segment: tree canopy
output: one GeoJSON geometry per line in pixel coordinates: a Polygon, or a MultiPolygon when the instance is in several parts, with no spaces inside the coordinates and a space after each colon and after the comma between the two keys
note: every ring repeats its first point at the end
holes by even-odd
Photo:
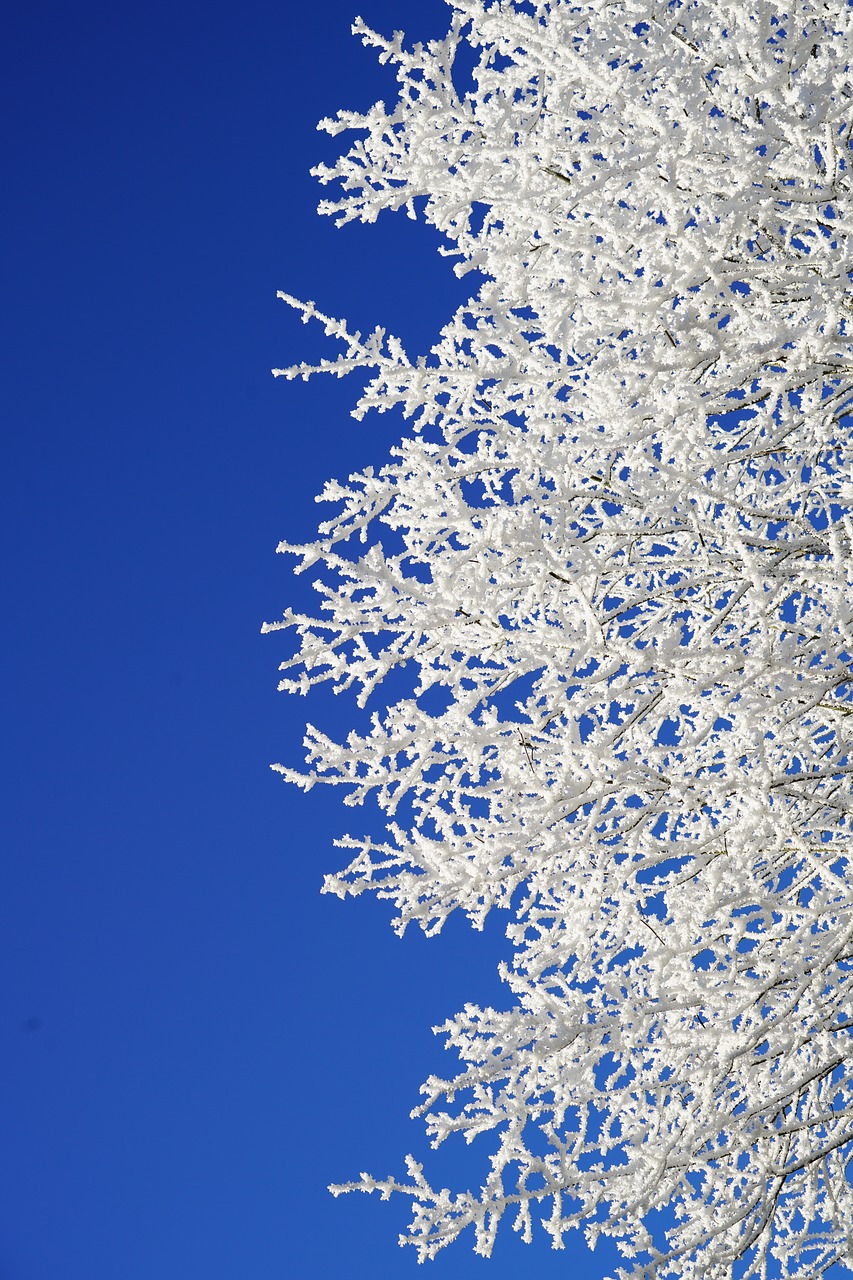
{"type": "Polygon", "coordinates": [[[372,800],[386,817],[386,835],[346,836],[352,862],[326,886],[342,896],[370,891],[393,902],[400,931],[413,921],[432,934],[457,909],[479,926],[493,907],[509,908],[508,1011],[468,1006],[444,1028],[462,1063],[455,1077],[427,1080],[421,1113],[436,1143],[453,1133],[494,1135],[481,1189],[438,1191],[410,1158],[407,1177],[354,1184],[414,1198],[409,1240],[428,1258],[473,1224],[477,1251],[488,1254],[504,1214],[528,1239],[538,1220],[559,1247],[570,1227],[617,1238],[628,1276],[710,1278],[767,1274],[818,1276],[835,1262],[853,1266],[853,887],[850,874],[853,678],[851,227],[852,9],[840,0],[661,0],[453,0],[447,37],[414,48],[355,23],[354,31],[397,71],[398,101],[322,122],[327,132],[358,134],[338,163],[315,171],[337,194],[320,208],[342,223],[400,209],[433,225],[473,292],[427,353],[413,357],[380,328],[366,338],[308,304],[286,299],[342,346],[336,358],[283,371],[288,377],[369,370],[354,416],[399,409],[411,425],[385,465],[326,485],[333,512],[309,545],[281,544],[316,581],[320,606],[269,625],[295,637],[280,687],[304,694],[321,681],[351,692],[370,716],[341,743],[308,725],[305,771],[280,770],[298,785],[341,784],[347,805],[372,800]]]}

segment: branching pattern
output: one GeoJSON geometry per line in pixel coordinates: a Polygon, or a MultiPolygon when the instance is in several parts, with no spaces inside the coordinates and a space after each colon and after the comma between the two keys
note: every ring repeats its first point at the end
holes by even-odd
{"type": "Polygon", "coordinates": [[[335,512],[309,546],[285,546],[321,593],[316,617],[290,612],[267,629],[289,628],[296,642],[281,687],[303,693],[322,680],[354,693],[370,719],[341,744],[308,726],[306,771],[280,770],[298,784],[340,783],[351,806],[372,798],[387,817],[387,839],[346,837],[353,861],[326,888],[343,895],[371,890],[430,933],[459,908],[478,926],[493,907],[512,908],[509,1011],[468,1007],[443,1029],[462,1060],[455,1079],[427,1081],[422,1112],[436,1144],[452,1133],[493,1135],[490,1167],[479,1191],[436,1191],[411,1159],[408,1180],[362,1178],[359,1188],[413,1197],[412,1243],[428,1258],[473,1224],[477,1251],[488,1253],[504,1213],[527,1238],[540,1220],[558,1248],[571,1227],[614,1236],[627,1263],[620,1276],[697,1278],[811,1276],[853,1259],[853,901],[849,856],[853,802],[853,641],[851,169],[853,17],[843,0],[491,0],[454,0],[448,37],[422,47],[354,28],[398,73],[398,102],[323,122],[328,132],[358,131],[349,153],[317,175],[339,193],[320,208],[342,222],[400,209],[437,227],[460,275],[473,270],[476,290],[427,355],[415,359],[380,329],[366,339],[308,305],[286,298],[343,346],[338,358],[282,373],[373,371],[354,415],[399,408],[413,427],[386,464],[325,488],[335,512]],[[475,65],[468,85],[459,68],[463,54],[475,65]]]}

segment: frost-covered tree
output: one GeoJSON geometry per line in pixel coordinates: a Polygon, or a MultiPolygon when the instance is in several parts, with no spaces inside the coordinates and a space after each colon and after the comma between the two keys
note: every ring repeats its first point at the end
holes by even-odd
{"type": "Polygon", "coordinates": [[[399,100],[322,123],[328,133],[358,132],[346,156],[315,172],[338,193],[320,208],[343,222],[401,209],[437,228],[458,274],[475,271],[472,293],[427,354],[413,358],[381,329],[365,338],[306,304],[287,299],[344,346],[336,359],[284,373],[372,371],[354,415],[399,408],[412,425],[386,465],[326,486],[334,511],[311,545],[283,547],[317,577],[318,614],[284,614],[296,642],[281,687],[303,693],[321,681],[356,694],[366,727],[338,743],[309,726],[306,772],[280,771],[299,785],[341,784],[350,806],[372,798],[386,816],[387,835],[345,838],[353,861],[326,886],[341,895],[373,891],[431,934],[458,908],[478,926],[494,906],[511,909],[508,1011],[469,1006],[445,1027],[462,1067],[452,1080],[429,1079],[421,1112],[436,1144],[452,1133],[493,1135],[481,1190],[436,1191],[412,1159],[408,1178],[355,1185],[414,1198],[410,1241],[428,1258],[473,1223],[478,1251],[488,1254],[503,1214],[528,1238],[538,1219],[558,1247],[572,1226],[616,1237],[630,1276],[681,1278],[821,1274],[835,1262],[853,1267],[853,889],[851,874],[853,643],[851,168],[853,18],[845,0],[453,0],[449,35],[424,47],[354,28],[398,74],[399,100]]]}

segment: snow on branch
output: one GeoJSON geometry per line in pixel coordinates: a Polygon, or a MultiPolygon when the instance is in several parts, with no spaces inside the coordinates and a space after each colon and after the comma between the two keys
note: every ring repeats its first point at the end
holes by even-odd
{"type": "Polygon", "coordinates": [[[412,425],[384,467],[331,483],[322,496],[335,510],[310,546],[281,546],[316,574],[317,614],[285,614],[296,648],[283,667],[282,688],[303,693],[321,681],[352,692],[370,715],[340,743],[309,726],[305,771],[280,770],[299,785],[339,784],[349,804],[374,803],[387,821],[386,837],[344,837],[353,859],[325,888],[341,895],[371,891],[394,903],[399,930],[414,922],[431,934],[457,909],[479,926],[492,908],[510,908],[509,1012],[469,1006],[441,1030],[461,1060],[458,1075],[427,1081],[421,1114],[433,1141],[493,1135],[481,1189],[437,1192],[411,1158],[406,1180],[363,1178],[343,1188],[411,1195],[415,1214],[406,1240],[429,1258],[473,1225],[476,1250],[488,1254],[505,1214],[527,1239],[539,1222],[558,1248],[572,1228],[615,1237],[631,1280],[686,1280],[819,1275],[836,1262],[853,1267],[853,719],[853,317],[851,8],[839,0],[674,0],[653,6],[636,0],[454,0],[448,37],[411,48],[356,23],[355,32],[397,70],[399,100],[322,124],[330,132],[357,131],[349,151],[316,175],[337,191],[320,209],[342,223],[401,208],[437,227],[460,275],[476,271],[481,285],[417,360],[380,329],[366,339],[308,305],[284,298],[344,346],[339,358],[287,369],[286,376],[373,371],[354,413],[399,408],[412,425]],[[455,56],[464,44],[475,71],[463,81],[455,56]]]}

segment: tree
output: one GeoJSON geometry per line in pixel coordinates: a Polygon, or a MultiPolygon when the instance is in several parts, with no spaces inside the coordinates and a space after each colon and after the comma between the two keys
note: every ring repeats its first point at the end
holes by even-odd
{"type": "Polygon", "coordinates": [[[327,132],[360,134],[337,164],[315,171],[340,194],[320,208],[341,223],[402,209],[439,229],[459,274],[474,271],[475,289],[427,356],[413,359],[382,329],[365,338],[306,304],[286,299],[344,346],[337,359],[283,371],[289,377],[371,370],[354,415],[400,408],[412,427],[386,465],[328,485],[321,496],[336,508],[311,545],[282,547],[316,575],[318,614],[285,613],[295,644],[281,687],[304,694],[320,681],[354,693],[370,720],[340,744],[308,725],[306,771],[280,770],[299,785],[342,784],[347,805],[373,799],[387,818],[387,837],[344,838],[353,861],[325,887],[341,895],[370,891],[395,903],[399,931],[414,921],[431,934],[457,909],[478,926],[493,907],[511,908],[508,1011],[469,1006],[444,1028],[462,1063],[452,1080],[429,1079],[421,1109],[433,1139],[491,1133],[495,1150],[480,1192],[435,1190],[411,1159],[408,1180],[363,1178],[357,1187],[414,1198],[410,1241],[429,1258],[473,1223],[478,1252],[488,1253],[505,1212],[528,1239],[538,1216],[558,1247],[571,1227],[616,1236],[630,1276],[742,1276],[822,1274],[834,1262],[853,1266],[853,900],[850,871],[853,681],[851,222],[851,9],[841,0],[576,0],[454,0],[447,38],[410,49],[355,22],[354,30],[397,70],[399,101],[322,122],[327,132]]]}

